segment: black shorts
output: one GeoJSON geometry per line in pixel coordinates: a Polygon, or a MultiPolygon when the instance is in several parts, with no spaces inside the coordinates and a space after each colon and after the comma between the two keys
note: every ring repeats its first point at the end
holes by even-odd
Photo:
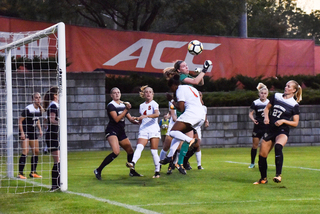
{"type": "Polygon", "coordinates": [[[255,125],[252,133],[252,137],[254,138],[258,138],[261,139],[264,135],[266,131],[267,133],[267,126],[259,126],[255,125]]]}
{"type": "Polygon", "coordinates": [[[110,136],[114,135],[117,136],[118,140],[121,141],[127,138],[126,133],[125,135],[125,130],[123,129],[116,129],[112,127],[107,127],[105,131],[105,137],[106,139],[110,136]]]}
{"type": "Polygon", "coordinates": [[[58,137],[58,133],[48,132],[47,132],[45,136],[46,138],[46,142],[49,152],[51,152],[59,150],[59,144],[58,137]]]}
{"type": "MultiPolygon", "coordinates": [[[[25,138],[31,140],[37,140],[38,138],[38,134],[35,132],[37,131],[33,132],[24,132],[25,134],[25,138]]],[[[21,135],[21,134],[19,131],[19,139],[21,135]]]]}
{"type": "Polygon", "coordinates": [[[270,141],[275,142],[276,137],[280,135],[281,134],[285,134],[288,138],[289,136],[289,130],[281,128],[277,129],[276,129],[268,131],[264,134],[263,139],[263,140],[268,141],[272,140],[270,141]]]}

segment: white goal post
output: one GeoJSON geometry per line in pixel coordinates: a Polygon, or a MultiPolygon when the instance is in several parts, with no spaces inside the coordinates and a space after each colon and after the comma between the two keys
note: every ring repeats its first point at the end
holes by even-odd
{"type": "MultiPolygon", "coordinates": [[[[12,60],[14,57],[12,54],[13,50],[25,45],[37,41],[38,43],[40,39],[53,35],[57,38],[56,51],[57,49],[56,58],[57,65],[56,72],[56,84],[59,88],[59,125],[60,129],[59,131],[60,153],[60,187],[61,191],[66,191],[68,187],[68,179],[67,146],[67,109],[66,74],[66,55],[65,32],[65,24],[61,22],[59,23],[40,31],[36,31],[36,32],[18,40],[2,46],[0,45],[0,51],[5,52],[4,56],[5,72],[4,71],[5,79],[2,81],[5,81],[6,111],[6,156],[7,160],[6,164],[7,172],[6,176],[10,179],[15,177],[14,163],[18,161],[14,160],[14,135],[18,134],[14,130],[15,125],[14,122],[14,109],[13,94],[14,94],[12,82],[13,82],[12,75],[12,60]]],[[[31,78],[23,81],[36,81],[31,78]]]]}

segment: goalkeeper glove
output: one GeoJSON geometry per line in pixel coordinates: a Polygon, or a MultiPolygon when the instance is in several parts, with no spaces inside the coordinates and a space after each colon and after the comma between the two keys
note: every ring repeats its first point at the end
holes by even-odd
{"type": "Polygon", "coordinates": [[[208,69],[212,64],[212,61],[210,60],[206,60],[204,63],[203,67],[202,72],[206,73],[208,69]]]}

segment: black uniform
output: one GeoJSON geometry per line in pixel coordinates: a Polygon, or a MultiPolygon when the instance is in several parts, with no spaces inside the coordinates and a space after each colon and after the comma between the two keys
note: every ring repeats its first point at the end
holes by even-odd
{"type": "Polygon", "coordinates": [[[259,99],[255,99],[250,107],[250,109],[255,111],[255,118],[258,122],[258,124],[254,124],[254,128],[252,133],[252,137],[256,137],[260,139],[261,139],[264,134],[267,130],[267,126],[268,125],[264,124],[264,109],[269,102],[268,98],[265,102],[263,102],[259,99]]]}
{"type": "Polygon", "coordinates": [[[119,115],[124,111],[125,107],[126,106],[122,103],[118,104],[114,101],[111,101],[107,106],[107,113],[109,118],[109,122],[105,131],[105,137],[107,138],[108,136],[115,135],[117,136],[119,141],[121,141],[127,138],[126,134],[125,133],[125,118],[123,118],[118,122],[115,121],[110,114],[110,112],[114,111],[119,115]]]}
{"type": "MultiPolygon", "coordinates": [[[[25,118],[22,122],[23,132],[24,130],[25,136],[27,139],[32,140],[38,139],[38,137],[36,131],[37,123],[42,115],[40,108],[36,109],[33,104],[29,104],[23,111],[22,110],[21,117],[25,118]]],[[[19,134],[21,134],[20,132],[19,134]]]]}
{"type": "Polygon", "coordinates": [[[59,149],[59,139],[58,141],[59,133],[59,126],[54,124],[51,124],[50,121],[50,113],[52,112],[56,114],[56,118],[55,118],[58,122],[59,114],[59,104],[53,101],[49,104],[49,105],[47,109],[48,127],[46,134],[46,141],[48,148],[52,151],[60,150],[59,149]]]}
{"type": "Polygon", "coordinates": [[[272,104],[272,107],[269,112],[269,121],[268,130],[266,134],[265,134],[263,138],[266,142],[270,140],[275,141],[275,139],[278,135],[283,134],[287,135],[289,137],[290,126],[286,124],[282,124],[281,126],[276,126],[275,123],[276,121],[281,119],[290,120],[294,115],[298,115],[300,114],[299,105],[293,97],[289,99],[284,99],[282,93],[278,93],[274,94],[270,99],[270,104],[272,104]]]}

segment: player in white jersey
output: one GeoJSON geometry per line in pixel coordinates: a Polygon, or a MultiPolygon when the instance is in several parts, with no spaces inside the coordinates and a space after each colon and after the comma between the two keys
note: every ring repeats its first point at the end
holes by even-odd
{"type": "Polygon", "coordinates": [[[131,162],[127,162],[126,166],[132,169],[135,169],[135,165],[139,159],[144,148],[147,144],[150,139],[150,144],[151,154],[152,154],[155,167],[155,173],[153,178],[160,178],[160,165],[159,163],[160,159],[158,153],[158,146],[161,135],[160,134],[160,128],[158,124],[158,118],[160,114],[159,107],[158,103],[153,100],[154,94],[153,89],[147,86],[143,86],[141,89],[140,96],[145,99],[144,103],[140,104],[139,113],[140,111],[141,116],[136,119],[140,121],[140,125],[137,146],[133,158],[131,162]]]}
{"type": "Polygon", "coordinates": [[[257,87],[257,88],[259,92],[259,98],[253,101],[250,107],[249,116],[249,117],[252,121],[254,124],[254,126],[252,134],[252,138],[251,159],[251,163],[248,168],[254,168],[255,166],[255,160],[259,143],[264,134],[267,130],[267,126],[264,122],[264,109],[269,102],[267,98],[268,94],[268,90],[267,86],[262,83],[259,83],[257,87]]]}
{"type": "Polygon", "coordinates": [[[198,128],[204,123],[205,119],[205,112],[202,106],[199,93],[197,89],[191,86],[187,85],[180,85],[179,76],[180,75],[176,75],[168,81],[168,86],[170,87],[171,91],[175,93],[177,102],[174,102],[175,107],[181,112],[183,112],[178,118],[174,125],[169,133],[169,135],[173,138],[171,144],[170,151],[167,157],[159,162],[162,164],[166,164],[173,160],[172,159],[174,153],[179,145],[180,141],[187,141],[192,150],[193,149],[193,145],[197,143],[197,139],[195,138],[188,137],[185,133],[198,128]]]}
{"type": "Polygon", "coordinates": [[[268,182],[267,177],[267,158],[269,153],[274,145],[275,155],[276,175],[273,179],[273,182],[280,183],[282,178],[281,176],[283,163],[283,154],[282,150],[287,142],[289,135],[290,127],[296,127],[299,122],[299,106],[298,102],[302,101],[302,89],[300,85],[294,80],[290,80],[286,85],[285,89],[283,94],[279,93],[274,94],[271,98],[264,111],[265,118],[263,123],[268,124],[268,131],[264,134],[263,139],[261,143],[259,154],[259,169],[261,177],[257,182],[254,182],[254,184],[265,184],[268,182]]]}

